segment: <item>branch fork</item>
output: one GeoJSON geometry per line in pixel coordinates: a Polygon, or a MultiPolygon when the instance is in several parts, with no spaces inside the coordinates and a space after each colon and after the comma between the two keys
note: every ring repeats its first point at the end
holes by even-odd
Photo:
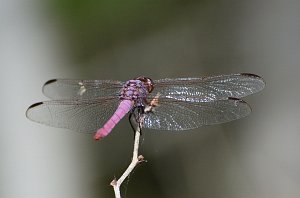
{"type": "Polygon", "coordinates": [[[113,186],[114,191],[115,195],[116,198],[121,198],[120,191],[120,187],[123,182],[129,175],[134,169],[140,163],[145,161],[143,156],[142,155],[138,155],[138,151],[140,139],[140,133],[141,127],[137,127],[137,129],[135,132],[134,147],[133,151],[133,155],[132,160],[128,167],[122,175],[118,180],[114,179],[115,180],[111,181],[110,185],[113,186]]]}

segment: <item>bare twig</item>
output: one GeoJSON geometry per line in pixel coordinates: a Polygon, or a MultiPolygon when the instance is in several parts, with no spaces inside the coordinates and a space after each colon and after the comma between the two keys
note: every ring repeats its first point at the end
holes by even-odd
{"type": "Polygon", "coordinates": [[[144,157],[141,155],[138,156],[138,152],[140,137],[140,133],[141,127],[137,127],[135,134],[134,144],[133,155],[132,160],[130,164],[121,177],[117,180],[115,179],[109,184],[113,186],[113,187],[115,195],[116,198],[121,198],[120,191],[120,187],[122,183],[129,175],[133,170],[137,164],[144,161],[144,157]]]}

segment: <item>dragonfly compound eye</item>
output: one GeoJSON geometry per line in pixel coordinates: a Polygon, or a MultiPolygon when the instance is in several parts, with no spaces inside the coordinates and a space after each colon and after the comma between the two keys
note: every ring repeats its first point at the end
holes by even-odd
{"type": "Polygon", "coordinates": [[[153,90],[154,86],[154,84],[151,78],[146,77],[142,76],[138,77],[135,79],[138,80],[142,82],[143,82],[144,85],[147,89],[150,94],[153,90]]]}

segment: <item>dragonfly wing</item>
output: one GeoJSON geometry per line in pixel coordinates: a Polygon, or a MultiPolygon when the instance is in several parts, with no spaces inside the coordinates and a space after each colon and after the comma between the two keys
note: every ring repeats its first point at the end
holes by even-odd
{"type": "Polygon", "coordinates": [[[111,117],[119,104],[119,100],[115,98],[110,99],[84,100],[77,100],[69,101],[59,100],[47,101],[34,104],[29,107],[26,113],[26,115],[30,120],[47,125],[60,128],[64,128],[79,132],[95,132],[102,127],[105,122],[111,117]]]}
{"type": "Polygon", "coordinates": [[[143,126],[147,128],[162,130],[186,130],[190,129],[197,128],[204,125],[210,125],[223,123],[238,119],[247,116],[251,112],[251,108],[247,103],[240,99],[232,98],[210,102],[186,102],[178,100],[172,99],[158,99],[159,103],[157,107],[156,107],[145,115],[143,126]]]}
{"type": "Polygon", "coordinates": [[[94,99],[94,98],[114,96],[118,95],[121,88],[123,84],[121,81],[105,80],[81,80],[59,79],[53,79],[45,83],[43,87],[43,91],[44,95],[51,99],[57,100],[72,99],[94,99]]]}
{"type": "Polygon", "coordinates": [[[241,98],[246,96],[260,91],[264,88],[265,84],[264,80],[260,77],[256,75],[252,74],[235,74],[215,76],[210,77],[196,78],[187,78],[167,79],[163,79],[155,81],[154,80],[155,86],[152,97],[159,93],[162,97],[171,98],[178,100],[188,101],[193,102],[206,102],[224,99],[229,98],[227,97],[241,98]]]}

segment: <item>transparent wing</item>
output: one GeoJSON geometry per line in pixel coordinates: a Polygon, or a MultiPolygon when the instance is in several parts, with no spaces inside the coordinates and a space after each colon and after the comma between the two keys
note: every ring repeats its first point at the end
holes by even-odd
{"type": "Polygon", "coordinates": [[[93,132],[102,127],[105,122],[111,117],[119,104],[119,100],[114,98],[109,99],[85,100],[64,101],[60,100],[47,101],[34,104],[29,107],[26,113],[27,118],[33,121],[47,125],[60,128],[64,128],[79,132],[84,132],[88,133],[93,132]]]}
{"type": "Polygon", "coordinates": [[[121,81],[105,80],[80,80],[60,79],[53,79],[45,83],[43,87],[43,94],[49,98],[56,100],[71,99],[92,99],[106,96],[104,97],[116,96],[118,95],[123,83],[121,81]]]}
{"type": "Polygon", "coordinates": [[[206,102],[224,99],[229,98],[227,97],[241,98],[246,96],[260,91],[264,88],[265,84],[264,80],[260,77],[256,75],[252,74],[235,74],[215,76],[210,77],[196,78],[187,78],[167,79],[163,79],[154,81],[154,88],[153,93],[148,97],[151,98],[159,93],[160,97],[164,97],[179,100],[195,102],[206,102]]]}
{"type": "Polygon", "coordinates": [[[155,107],[153,112],[150,112],[145,115],[143,126],[147,128],[163,130],[186,130],[196,128],[205,125],[210,125],[223,123],[238,119],[247,116],[251,112],[251,108],[247,103],[240,99],[232,98],[210,102],[186,102],[178,100],[172,99],[159,99],[159,105],[155,107]]]}

